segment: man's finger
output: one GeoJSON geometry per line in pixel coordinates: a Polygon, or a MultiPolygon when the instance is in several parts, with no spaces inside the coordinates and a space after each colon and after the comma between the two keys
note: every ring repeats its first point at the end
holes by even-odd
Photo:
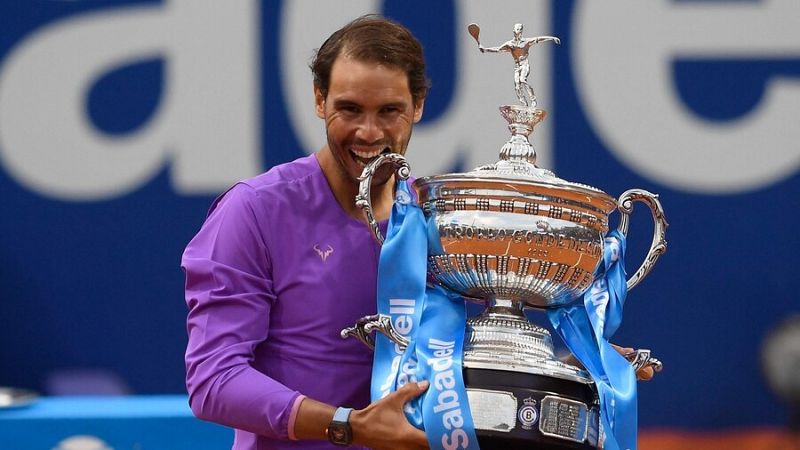
{"type": "Polygon", "coordinates": [[[612,347],[619,353],[623,355],[634,352],[634,348],[628,347],[623,347],[616,344],[611,343],[612,347]]]}
{"type": "Polygon", "coordinates": [[[637,371],[636,376],[638,380],[647,381],[648,381],[653,378],[654,374],[654,370],[651,366],[647,366],[637,371]]]}
{"type": "Polygon", "coordinates": [[[428,388],[429,384],[428,380],[424,380],[416,383],[408,383],[397,390],[393,395],[404,404],[422,394],[428,388]]]}

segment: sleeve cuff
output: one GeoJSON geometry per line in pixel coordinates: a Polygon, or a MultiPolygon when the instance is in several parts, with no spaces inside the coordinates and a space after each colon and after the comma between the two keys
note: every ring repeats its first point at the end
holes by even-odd
{"type": "Polygon", "coordinates": [[[288,422],[288,438],[293,441],[298,440],[296,436],[294,431],[297,414],[300,406],[302,402],[307,396],[301,394],[296,397],[293,403],[288,422]]]}

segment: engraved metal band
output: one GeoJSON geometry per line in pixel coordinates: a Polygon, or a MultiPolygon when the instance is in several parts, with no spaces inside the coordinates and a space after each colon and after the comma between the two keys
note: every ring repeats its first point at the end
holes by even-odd
{"type": "Polygon", "coordinates": [[[589,426],[589,408],[584,403],[556,396],[545,396],[541,402],[539,425],[539,429],[542,434],[553,437],[578,442],[584,442],[588,436],[589,426]]]}

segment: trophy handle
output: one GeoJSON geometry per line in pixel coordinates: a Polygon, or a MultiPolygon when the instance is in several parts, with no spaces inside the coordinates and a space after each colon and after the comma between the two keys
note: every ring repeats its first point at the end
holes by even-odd
{"type": "Polygon", "coordinates": [[[639,201],[647,205],[651,212],[654,220],[654,230],[653,237],[649,251],[643,263],[634,274],[627,282],[627,289],[629,290],[636,286],[652,269],[657,260],[666,250],[667,242],[665,238],[665,232],[668,225],[665,217],[664,212],[657,195],[641,189],[632,189],[623,193],[618,200],[618,205],[621,217],[618,229],[623,235],[627,235],[629,224],[629,216],[633,209],[633,202],[639,201]]]}
{"type": "Polygon", "coordinates": [[[401,183],[410,177],[410,168],[404,156],[394,153],[388,153],[379,156],[368,164],[363,170],[361,175],[358,179],[360,183],[358,193],[356,196],[356,206],[361,209],[372,232],[379,244],[383,245],[384,239],[379,229],[378,222],[375,220],[371,203],[371,185],[373,176],[380,166],[386,163],[391,163],[395,166],[396,182],[401,183]]]}
{"type": "Polygon", "coordinates": [[[402,351],[408,346],[409,342],[408,338],[396,332],[393,328],[390,315],[378,314],[363,317],[357,321],[355,325],[344,329],[339,333],[343,340],[351,336],[357,338],[369,348],[374,350],[375,342],[371,334],[372,331],[378,331],[400,346],[402,351]]]}
{"type": "Polygon", "coordinates": [[[635,373],[646,367],[652,367],[655,373],[663,371],[663,366],[662,362],[651,355],[651,351],[648,349],[639,349],[623,355],[624,358],[629,361],[633,368],[635,373]]]}

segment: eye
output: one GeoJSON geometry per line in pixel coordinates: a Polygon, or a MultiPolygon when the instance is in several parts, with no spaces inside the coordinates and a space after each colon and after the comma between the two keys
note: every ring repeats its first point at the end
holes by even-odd
{"type": "Polygon", "coordinates": [[[385,114],[396,114],[402,112],[402,109],[398,106],[392,105],[390,106],[382,107],[381,112],[385,114]]]}
{"type": "Polygon", "coordinates": [[[335,104],[335,108],[339,113],[347,115],[358,115],[361,111],[360,107],[356,104],[348,102],[338,102],[335,104]]]}

